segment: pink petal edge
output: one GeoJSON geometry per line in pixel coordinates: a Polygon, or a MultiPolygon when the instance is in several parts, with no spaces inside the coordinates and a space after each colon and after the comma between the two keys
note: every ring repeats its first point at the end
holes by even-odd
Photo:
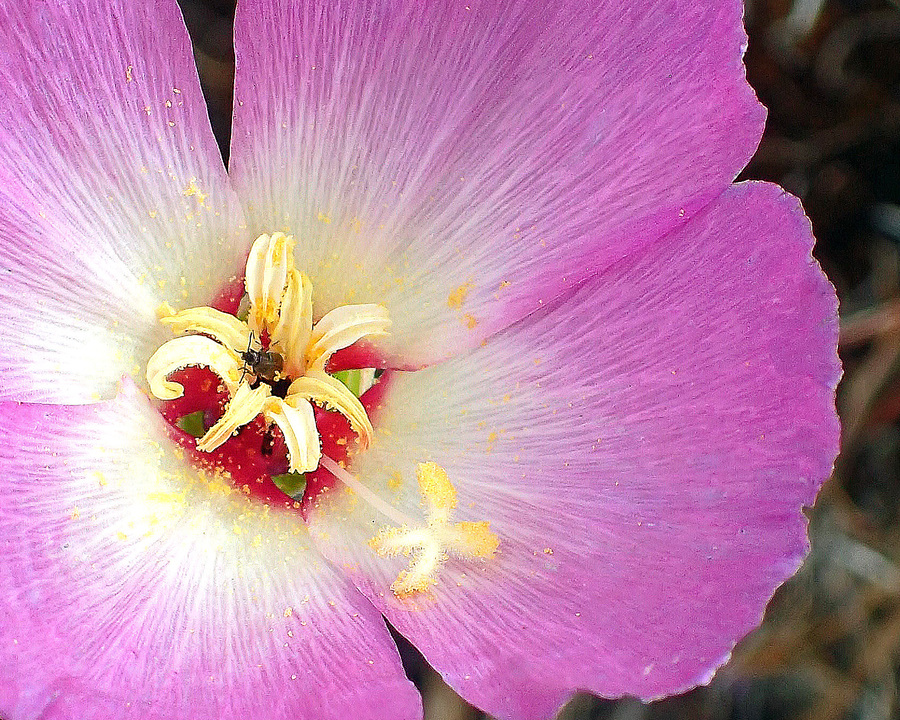
{"type": "Polygon", "coordinates": [[[549,718],[574,691],[584,690],[612,698],[629,694],[652,700],[708,681],[739,639],[757,625],[773,590],[797,569],[808,547],[803,513],[830,472],[840,436],[833,395],[841,370],[836,354],[837,323],[835,293],[810,255],[813,238],[797,200],[768,183],[737,184],[657,250],[587,283],[573,298],[492,338],[483,349],[416,373],[396,373],[386,393],[375,448],[357,457],[352,470],[383,498],[414,518],[423,516],[414,476],[416,462],[432,460],[444,466],[459,491],[458,520],[488,520],[500,539],[499,555],[487,562],[450,561],[431,594],[410,600],[396,599],[388,587],[409,560],[377,558],[366,542],[388,520],[361,502],[349,505],[336,495],[322,501],[311,517],[312,537],[327,556],[347,569],[356,584],[462,696],[495,717],[522,720],[549,718]],[[406,482],[392,493],[397,473],[406,482]]]}

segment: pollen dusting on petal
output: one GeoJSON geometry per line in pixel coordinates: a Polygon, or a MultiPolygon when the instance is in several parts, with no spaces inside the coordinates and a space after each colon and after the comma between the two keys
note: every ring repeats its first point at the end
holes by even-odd
{"type": "Polygon", "coordinates": [[[205,203],[208,193],[202,193],[200,188],[197,183],[197,179],[192,177],[182,193],[187,197],[196,197],[198,203],[201,207],[205,206],[205,203]]]}
{"type": "Polygon", "coordinates": [[[472,284],[470,281],[459,286],[448,295],[447,304],[450,309],[459,309],[466,299],[470,291],[472,284]]]}

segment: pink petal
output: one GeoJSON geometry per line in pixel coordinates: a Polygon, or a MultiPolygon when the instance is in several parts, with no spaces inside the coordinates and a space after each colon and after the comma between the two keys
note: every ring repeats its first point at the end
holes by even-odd
{"type": "Polygon", "coordinates": [[[637,4],[593,0],[481,2],[247,0],[239,3],[236,24],[237,77],[231,171],[246,204],[252,233],[285,230],[299,237],[298,256],[314,283],[318,315],[343,302],[379,302],[388,305],[394,322],[388,348],[412,366],[469,348],[639,247],[651,245],[723,191],[750,157],[762,132],[764,113],[744,79],[740,1],[698,3],[682,0],[637,4]]]}
{"type": "Polygon", "coordinates": [[[80,407],[0,404],[0,538],[0,574],[4,578],[0,609],[0,715],[7,719],[150,720],[244,720],[248,718],[416,718],[421,712],[418,696],[403,674],[397,651],[378,612],[314,550],[295,509],[256,503],[222,478],[193,469],[178,459],[156,412],[133,388],[114,401],[80,407]]]}
{"type": "Polygon", "coordinates": [[[210,127],[186,29],[175,1],[90,0],[43,2],[0,0],[0,302],[6,321],[0,353],[1,398],[35,401],[82,402],[114,393],[118,377],[144,362],[159,341],[155,310],[163,300],[179,307],[207,303],[241,264],[246,242],[242,213],[232,191],[210,127]]]}
{"type": "Polygon", "coordinates": [[[359,501],[350,507],[331,496],[312,512],[313,536],[329,557],[346,566],[359,587],[464,697],[499,718],[547,718],[574,690],[655,698],[707,681],[728,656],[735,642],[757,624],[774,589],[797,568],[807,550],[806,521],[801,513],[830,471],[840,433],[832,394],[839,376],[835,293],[810,255],[811,229],[796,200],[770,184],[737,185],[659,248],[586,284],[564,304],[522,322],[466,356],[414,373],[393,373],[378,417],[375,449],[356,458],[352,470],[375,491],[412,518],[423,517],[414,474],[416,462],[431,460],[445,467],[459,492],[458,520],[487,520],[500,540],[498,556],[488,561],[450,561],[430,594],[402,601],[388,589],[407,559],[377,558],[365,543],[387,520],[359,501]]]}

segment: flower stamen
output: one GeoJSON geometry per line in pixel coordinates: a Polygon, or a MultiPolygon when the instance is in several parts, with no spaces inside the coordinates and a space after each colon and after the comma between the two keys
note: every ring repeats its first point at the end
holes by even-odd
{"type": "Polygon", "coordinates": [[[198,440],[197,445],[198,450],[209,452],[221,446],[241,427],[249,423],[264,410],[266,401],[270,396],[269,386],[262,385],[254,389],[248,383],[244,382],[238,387],[221,418],[198,440]]]}
{"type": "Polygon", "coordinates": [[[343,383],[322,371],[310,370],[302,377],[294,381],[288,389],[288,398],[301,398],[313,401],[326,409],[338,411],[348,419],[352,429],[358,436],[360,446],[363,450],[370,445],[374,430],[361,402],[343,383]]]}
{"type": "Polygon", "coordinates": [[[241,370],[243,363],[240,357],[228,348],[207,337],[200,335],[191,335],[173,339],[160,347],[148,362],[146,376],[152,395],[163,400],[171,400],[181,397],[184,393],[184,388],[181,384],[167,380],[168,376],[177,370],[192,366],[207,367],[219,376],[231,395],[236,391],[241,381],[241,370]]]}
{"type": "Polygon", "coordinates": [[[160,311],[160,322],[180,336],[163,344],[148,361],[147,379],[154,396],[165,401],[183,396],[184,387],[167,379],[173,371],[190,366],[208,367],[220,377],[231,398],[221,418],[197,441],[197,448],[208,453],[223,445],[237,430],[261,414],[267,423],[276,423],[284,436],[292,472],[308,472],[316,469],[322,456],[311,402],[346,415],[362,449],[370,445],[374,432],[362,402],[343,384],[324,370],[333,353],[369,336],[386,335],[391,322],[385,307],[373,304],[351,305],[333,309],[313,325],[312,288],[309,279],[294,267],[294,238],[282,233],[260,236],[253,244],[246,265],[245,286],[249,303],[247,322],[210,307],[194,307],[177,312],[166,305],[160,311]]]}

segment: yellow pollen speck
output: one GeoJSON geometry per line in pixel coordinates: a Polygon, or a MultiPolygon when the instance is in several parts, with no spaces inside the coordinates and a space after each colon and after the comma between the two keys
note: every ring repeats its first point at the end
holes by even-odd
{"type": "Polygon", "coordinates": [[[285,618],[291,617],[293,615],[293,611],[292,607],[288,606],[289,607],[286,607],[283,614],[285,618]]]}
{"type": "Polygon", "coordinates": [[[70,516],[72,520],[78,519],[80,516],[80,511],[78,507],[74,506],[71,511],[70,516]]]}
{"type": "Polygon", "coordinates": [[[332,221],[330,217],[326,214],[319,212],[317,216],[318,220],[326,224],[330,224],[332,221]]]}
{"type": "Polygon", "coordinates": [[[188,197],[195,196],[200,206],[205,206],[205,202],[208,195],[201,192],[200,187],[198,186],[196,178],[191,178],[188,184],[184,189],[183,194],[188,197]]]}
{"type": "Polygon", "coordinates": [[[402,485],[402,477],[400,473],[395,470],[391,475],[388,480],[388,486],[391,490],[395,490],[399,489],[402,485]]]}
{"type": "Polygon", "coordinates": [[[471,283],[466,283],[461,285],[451,292],[448,297],[447,302],[448,307],[452,309],[456,309],[460,308],[467,297],[471,288],[471,283]]]}
{"type": "Polygon", "coordinates": [[[164,302],[157,306],[156,311],[157,318],[160,319],[173,316],[177,313],[172,306],[168,302],[164,302]]]}
{"type": "Polygon", "coordinates": [[[475,316],[470,313],[465,313],[463,319],[468,329],[474,329],[477,324],[477,320],[475,316]]]}
{"type": "Polygon", "coordinates": [[[553,550],[550,548],[549,547],[545,547],[543,550],[544,553],[550,555],[554,554],[553,553],[553,550]]]}
{"type": "Polygon", "coordinates": [[[470,522],[458,522],[453,528],[460,533],[462,543],[466,546],[468,556],[486,559],[492,557],[499,545],[499,539],[490,529],[490,523],[486,521],[470,522]]]}
{"type": "Polygon", "coordinates": [[[503,289],[510,286],[512,282],[505,280],[500,282],[499,289],[503,289]]]}
{"type": "Polygon", "coordinates": [[[133,72],[133,67],[134,66],[130,65],[126,67],[126,80],[127,82],[131,82],[133,81],[132,70],[133,72]]]}
{"type": "Polygon", "coordinates": [[[148,105],[144,107],[145,114],[146,113],[149,117],[151,114],[151,107],[148,105]]]}

